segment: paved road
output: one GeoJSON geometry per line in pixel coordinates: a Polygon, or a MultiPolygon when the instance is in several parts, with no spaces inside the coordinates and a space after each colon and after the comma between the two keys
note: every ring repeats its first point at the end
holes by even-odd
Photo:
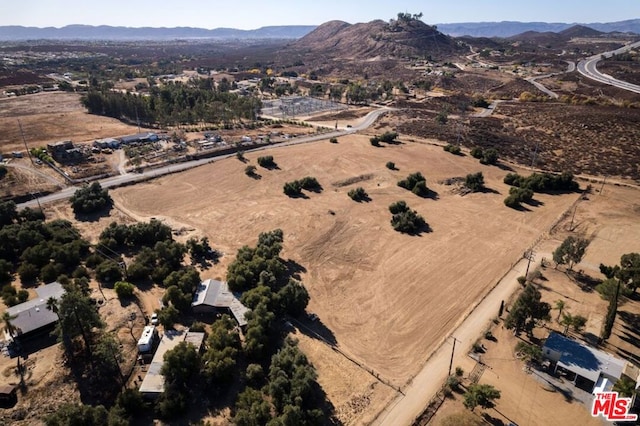
{"type": "MultiPolygon", "coordinates": [[[[437,393],[447,377],[454,338],[456,342],[453,366],[459,365],[466,356],[472,345],[497,315],[502,300],[507,301],[514,292],[520,287],[517,278],[524,275],[527,267],[527,259],[521,259],[473,310],[442,344],[437,349],[424,365],[421,370],[404,390],[404,395],[398,395],[375,420],[373,424],[379,426],[411,425],[417,416],[421,414],[431,398],[437,393]]],[[[530,266],[530,271],[538,267],[543,256],[549,259],[551,255],[547,253],[538,253],[530,266]]]]}
{"type": "Polygon", "coordinates": [[[537,81],[538,79],[542,79],[558,75],[575,71],[576,67],[575,63],[570,61],[566,61],[568,65],[567,70],[557,73],[551,73],[543,75],[533,77],[529,77],[524,79],[534,85],[538,89],[554,99],[558,99],[560,95],[550,90],[546,87],[537,81]]]}
{"type": "Polygon", "coordinates": [[[616,79],[606,74],[601,73],[597,68],[597,63],[604,57],[609,58],[615,54],[619,54],[640,46],[640,42],[636,42],[615,50],[592,56],[579,62],[577,68],[579,73],[591,79],[602,83],[611,85],[629,91],[640,94],[640,85],[637,85],[616,79]]]}
{"type": "MultiPolygon", "coordinates": [[[[107,188],[120,186],[146,180],[164,175],[189,169],[213,162],[217,160],[235,156],[235,153],[215,157],[174,164],[154,169],[147,170],[141,173],[127,173],[99,180],[102,187],[107,188]]],[[[287,142],[251,149],[247,149],[246,152],[259,151],[275,147],[290,146],[322,140],[352,134],[370,127],[380,116],[392,109],[389,108],[381,108],[368,113],[359,123],[352,127],[328,133],[297,138],[287,142]]],[[[18,208],[36,207],[38,201],[42,204],[70,198],[78,188],[77,186],[70,186],[52,194],[41,197],[39,200],[32,200],[18,205],[18,208]]]]}

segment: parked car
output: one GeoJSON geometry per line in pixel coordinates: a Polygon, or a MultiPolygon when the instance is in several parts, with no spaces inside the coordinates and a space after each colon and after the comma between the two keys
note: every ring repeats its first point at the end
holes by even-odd
{"type": "Polygon", "coordinates": [[[157,313],[153,313],[151,317],[151,324],[153,325],[157,325],[158,323],[158,315],[157,313]]]}

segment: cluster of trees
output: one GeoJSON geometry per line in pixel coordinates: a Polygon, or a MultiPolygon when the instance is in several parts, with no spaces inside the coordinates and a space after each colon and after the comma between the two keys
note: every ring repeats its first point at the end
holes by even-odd
{"type": "Polygon", "coordinates": [[[405,201],[399,201],[390,205],[389,209],[392,214],[391,224],[394,229],[395,230],[402,233],[415,234],[419,233],[429,227],[424,219],[424,218],[415,211],[409,208],[405,201]]]}
{"type": "Polygon", "coordinates": [[[575,181],[572,173],[568,172],[564,172],[559,175],[548,173],[534,173],[527,177],[522,176],[516,173],[510,173],[505,176],[504,183],[516,187],[530,190],[536,192],[541,193],[561,191],[577,191],[580,185],[575,181]]]}
{"type": "Polygon", "coordinates": [[[481,164],[494,165],[498,162],[499,158],[499,154],[497,150],[493,148],[484,149],[480,147],[475,147],[469,152],[474,158],[479,159],[481,164]]]}
{"type": "Polygon", "coordinates": [[[541,293],[537,290],[533,284],[529,283],[517,299],[511,309],[505,321],[505,327],[508,329],[514,329],[517,334],[523,331],[530,334],[538,321],[551,319],[549,315],[551,307],[548,303],[541,301],[541,293]]]}
{"type": "Polygon", "coordinates": [[[108,90],[91,90],[82,97],[82,103],[87,109],[89,113],[133,121],[138,121],[148,126],[158,125],[165,126],[184,124],[209,123],[226,125],[243,120],[254,120],[262,107],[261,102],[258,98],[250,96],[241,96],[235,93],[228,92],[229,87],[220,85],[216,87],[210,79],[198,79],[184,83],[178,82],[170,82],[160,87],[152,86],[148,94],[143,95],[115,92],[108,90]]]}
{"type": "Polygon", "coordinates": [[[501,395],[501,392],[491,385],[487,384],[471,384],[463,396],[463,404],[467,409],[474,410],[478,405],[485,409],[491,408],[495,406],[495,400],[499,399],[501,395]]]}
{"type": "Polygon", "coordinates": [[[7,304],[12,305],[25,300],[25,292],[18,292],[10,286],[16,272],[24,284],[30,284],[40,281],[47,283],[54,281],[61,275],[66,274],[78,277],[86,275],[84,268],[80,268],[82,262],[90,254],[90,245],[68,221],[60,220],[44,222],[44,216],[41,212],[30,209],[25,209],[18,213],[15,203],[10,201],[0,203],[0,270],[0,282],[3,286],[2,294],[7,304]]]}
{"type": "Polygon", "coordinates": [[[447,145],[443,147],[444,151],[456,155],[460,155],[462,154],[460,146],[451,144],[447,144],[447,145]]]}
{"type": "Polygon", "coordinates": [[[301,179],[290,182],[285,182],[283,189],[284,193],[290,197],[296,197],[302,195],[302,189],[314,192],[322,192],[322,187],[315,177],[308,176],[301,179]]]}
{"type": "Polygon", "coordinates": [[[71,205],[75,214],[88,214],[104,210],[108,207],[110,208],[113,202],[107,190],[102,188],[99,182],[95,182],[90,185],[86,185],[82,188],[78,189],[70,199],[71,205]]]}
{"type": "Polygon", "coordinates": [[[365,201],[369,200],[369,197],[367,193],[364,188],[360,187],[358,187],[348,191],[348,196],[353,200],[359,202],[365,201]]]}
{"type": "Polygon", "coordinates": [[[261,167],[269,169],[277,168],[277,163],[274,162],[274,160],[273,156],[269,155],[267,156],[262,156],[257,158],[257,162],[261,167]]]}
{"type": "Polygon", "coordinates": [[[389,143],[394,143],[396,140],[398,136],[398,132],[387,131],[381,135],[377,135],[370,138],[370,143],[374,146],[380,146],[380,142],[389,143]]]}
{"type": "Polygon", "coordinates": [[[53,158],[48,154],[47,150],[43,147],[37,147],[39,148],[34,148],[30,149],[30,154],[34,157],[46,163],[53,163],[53,158]]]}
{"type": "Polygon", "coordinates": [[[414,172],[416,173],[409,174],[406,179],[401,180],[397,182],[397,185],[412,192],[413,193],[421,197],[425,197],[429,195],[430,192],[426,184],[426,178],[419,172],[414,172]]]}

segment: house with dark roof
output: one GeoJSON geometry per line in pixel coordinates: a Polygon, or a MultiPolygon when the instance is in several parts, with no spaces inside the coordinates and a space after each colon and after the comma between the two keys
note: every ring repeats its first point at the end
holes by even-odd
{"type": "Polygon", "coordinates": [[[556,333],[552,332],[546,340],[542,348],[543,356],[551,362],[555,372],[563,375],[577,387],[592,393],[610,391],[615,384],[627,370],[627,361],[617,358],[612,355],[556,333]]]}
{"type": "Polygon", "coordinates": [[[200,284],[196,290],[192,304],[193,313],[202,314],[222,312],[227,312],[232,315],[241,328],[247,325],[246,313],[250,310],[229,290],[227,283],[211,279],[207,279],[200,284]]]}
{"type": "MultiPolygon", "coordinates": [[[[58,320],[57,314],[46,308],[47,301],[51,296],[59,300],[65,292],[61,284],[57,282],[53,282],[36,288],[36,298],[14,306],[7,309],[8,313],[14,318],[11,322],[16,330],[16,339],[25,339],[33,335],[50,329],[58,320]]],[[[11,338],[6,330],[4,332],[6,341],[10,341],[11,338]]]]}

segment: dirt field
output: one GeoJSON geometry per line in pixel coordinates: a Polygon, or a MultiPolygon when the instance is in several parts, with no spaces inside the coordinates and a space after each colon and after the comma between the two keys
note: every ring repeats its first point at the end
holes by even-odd
{"type": "Polygon", "coordinates": [[[138,132],[137,127],[128,125],[114,119],[87,114],[85,109],[80,103],[80,95],[72,93],[52,92],[46,92],[21,97],[0,99],[0,128],[4,129],[0,134],[0,152],[25,151],[17,120],[21,122],[27,143],[30,148],[41,146],[62,140],[71,140],[75,142],[92,141],[99,138],[119,136],[138,132]]]}
{"type": "MultiPolygon", "coordinates": [[[[210,274],[224,277],[226,267],[237,249],[244,244],[254,244],[260,232],[281,227],[285,235],[284,257],[294,259],[308,269],[303,279],[311,294],[310,311],[316,312],[341,349],[385,380],[401,387],[413,376],[439,341],[451,330],[461,317],[496,281],[535,239],[574,201],[576,195],[535,197],[544,205],[524,213],[508,209],[502,204],[508,189],[501,181],[507,171],[494,167],[481,166],[475,159],[447,154],[439,147],[416,143],[373,148],[364,136],[342,137],[337,145],[326,142],[270,150],[280,169],[269,171],[259,168],[260,179],[252,179],[244,175],[245,164],[234,158],[145,184],[114,190],[112,195],[117,204],[141,216],[163,216],[204,231],[215,247],[228,254],[210,274]],[[402,199],[424,216],[434,232],[412,237],[394,232],[389,223],[388,205],[402,199]],[[482,170],[491,192],[460,196],[452,193],[452,188],[436,183],[446,178],[463,175],[482,170]],[[283,183],[306,175],[315,176],[324,187],[322,194],[310,194],[308,199],[289,199],[282,192],[283,183]],[[437,199],[422,199],[396,186],[397,180],[419,170],[427,177],[428,186],[438,193],[437,199]],[[345,193],[354,186],[363,186],[373,200],[368,203],[355,203],[345,193]],[[339,186],[347,178],[372,175],[356,185],[339,186]],[[383,166],[388,161],[394,161],[400,170],[390,171],[383,166]]],[[[247,155],[253,164],[257,154],[247,155]]]]}
{"type": "MultiPolygon", "coordinates": [[[[551,392],[530,374],[525,372],[523,363],[514,357],[514,348],[519,339],[499,325],[492,330],[498,342],[482,341],[488,350],[481,358],[488,365],[479,382],[491,384],[503,392],[495,410],[486,410],[487,414],[495,419],[495,423],[512,421],[522,426],[531,425],[565,424],[570,425],[602,425],[601,421],[591,417],[588,407],[557,392],[551,392]]],[[[589,199],[578,204],[574,221],[574,232],[590,237],[591,241],[583,261],[574,268],[598,279],[603,279],[598,267],[601,262],[609,265],[618,264],[621,254],[639,251],[637,214],[640,204],[640,193],[638,189],[616,186],[605,186],[602,194],[594,193],[589,199]]],[[[552,265],[541,270],[545,279],[537,281],[544,300],[554,306],[556,300],[563,300],[566,305],[565,312],[585,316],[588,320],[583,334],[577,334],[570,330],[570,335],[579,339],[589,335],[599,335],[608,304],[594,291],[585,291],[561,269],[555,270],[552,265]]],[[[634,361],[638,366],[638,346],[640,330],[633,323],[640,313],[640,301],[628,300],[620,306],[611,338],[602,349],[620,358],[634,361]]],[[[432,420],[432,424],[438,424],[449,415],[464,410],[461,396],[456,396],[455,400],[447,400],[432,420]]],[[[552,251],[569,233],[571,218],[570,214],[558,227],[551,239],[543,243],[543,251],[552,251]]],[[[550,330],[562,331],[562,327],[557,323],[558,310],[552,310],[551,319],[544,329],[536,329],[536,337],[545,338],[550,330]]],[[[462,366],[468,373],[476,363],[468,357],[468,363],[462,366]]],[[[473,415],[480,419],[480,409],[473,415]]]]}

